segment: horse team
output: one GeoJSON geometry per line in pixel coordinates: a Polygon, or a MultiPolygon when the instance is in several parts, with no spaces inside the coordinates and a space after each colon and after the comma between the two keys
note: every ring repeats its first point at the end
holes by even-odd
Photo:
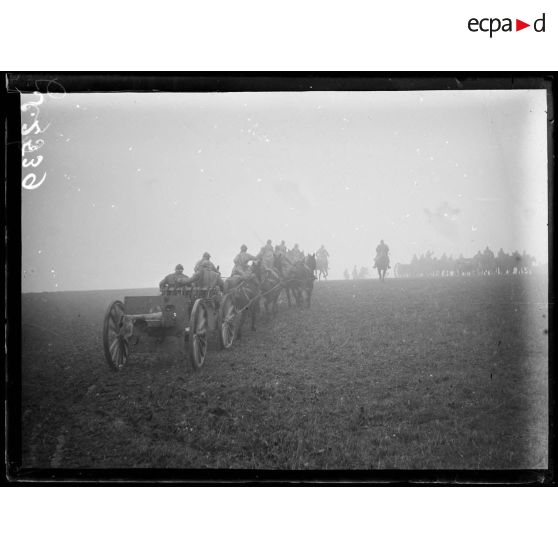
{"type": "Polygon", "coordinates": [[[289,308],[295,302],[298,307],[310,307],[314,281],[316,280],[316,259],[315,254],[308,254],[304,259],[293,262],[285,254],[277,253],[273,257],[273,264],[272,268],[264,266],[262,259],[258,258],[251,263],[250,272],[239,279],[233,276],[225,280],[225,293],[231,293],[234,298],[235,306],[240,315],[240,320],[237,330],[237,337],[241,338],[243,324],[249,315],[251,323],[251,329],[255,331],[256,318],[262,307],[269,314],[276,315],[278,308],[278,301],[281,293],[285,292],[289,308]]]}
{"type": "Polygon", "coordinates": [[[532,273],[535,258],[524,252],[520,254],[517,250],[508,255],[501,248],[496,255],[487,247],[483,252],[479,251],[472,257],[466,258],[461,255],[456,258],[444,254],[439,258],[433,257],[433,252],[429,251],[419,257],[415,255],[410,263],[397,263],[394,268],[394,276],[399,277],[431,277],[472,276],[496,276],[532,273]]]}

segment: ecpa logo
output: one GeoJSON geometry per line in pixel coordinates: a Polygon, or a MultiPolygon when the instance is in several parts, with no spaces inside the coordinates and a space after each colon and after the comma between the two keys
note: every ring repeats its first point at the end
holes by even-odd
{"type": "MultiPolygon", "coordinates": [[[[480,18],[482,19],[472,18],[468,22],[468,29],[472,32],[488,32],[491,39],[495,32],[514,32],[512,18],[480,18]]],[[[535,32],[545,32],[545,12],[542,16],[534,21],[532,27],[535,32]]],[[[532,25],[519,19],[515,19],[515,32],[520,31],[528,27],[532,25]]]]}

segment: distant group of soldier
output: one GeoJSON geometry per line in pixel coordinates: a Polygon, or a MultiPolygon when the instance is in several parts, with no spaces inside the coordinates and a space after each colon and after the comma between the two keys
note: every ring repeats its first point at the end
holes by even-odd
{"type": "Polygon", "coordinates": [[[239,275],[244,276],[250,272],[248,265],[251,261],[261,261],[264,269],[276,275],[274,267],[275,256],[281,255],[286,258],[290,263],[294,264],[305,259],[305,254],[295,242],[293,249],[288,250],[284,240],[278,245],[274,247],[271,240],[267,240],[266,244],[262,247],[256,256],[249,253],[246,245],[244,244],[241,246],[239,254],[233,259],[234,265],[231,276],[239,275]]]}
{"type": "Polygon", "coordinates": [[[508,255],[501,248],[496,255],[488,246],[481,253],[480,249],[473,257],[464,257],[462,253],[455,259],[452,255],[448,256],[444,253],[440,258],[434,257],[434,253],[429,250],[420,256],[414,255],[410,263],[404,264],[398,263],[395,267],[395,274],[399,277],[431,277],[483,275],[491,276],[498,275],[526,274],[531,273],[535,258],[531,256],[525,251],[520,254],[517,250],[508,255]]]}
{"type": "MultiPolygon", "coordinates": [[[[233,259],[234,266],[231,273],[231,277],[247,278],[251,275],[250,262],[259,261],[267,272],[278,278],[277,272],[274,266],[275,258],[281,255],[290,265],[305,261],[305,253],[299,247],[297,243],[289,250],[284,240],[274,247],[269,239],[256,256],[249,253],[246,244],[242,244],[240,251],[233,259]]],[[[204,252],[202,259],[197,262],[194,268],[194,274],[190,277],[184,274],[184,268],[182,264],[177,265],[174,272],[164,277],[159,284],[160,290],[166,287],[188,287],[200,281],[205,269],[219,274],[219,268],[214,265],[208,252],[204,252]]],[[[316,253],[326,257],[330,255],[322,244],[316,253]]],[[[219,275],[217,285],[224,291],[224,284],[219,275]]]]}

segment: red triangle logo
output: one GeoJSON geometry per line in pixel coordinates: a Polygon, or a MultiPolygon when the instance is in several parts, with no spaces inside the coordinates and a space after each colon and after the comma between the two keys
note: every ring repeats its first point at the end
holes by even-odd
{"type": "Polygon", "coordinates": [[[519,31],[526,28],[530,26],[531,25],[522,21],[523,20],[516,19],[516,31],[519,31]]]}

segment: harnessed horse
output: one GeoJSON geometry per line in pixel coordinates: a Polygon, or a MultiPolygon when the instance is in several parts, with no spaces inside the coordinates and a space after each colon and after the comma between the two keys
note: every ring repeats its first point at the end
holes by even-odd
{"type": "Polygon", "coordinates": [[[225,293],[231,293],[236,309],[240,312],[241,316],[237,329],[237,338],[240,339],[242,335],[242,328],[248,314],[250,315],[251,321],[251,330],[255,331],[256,318],[259,308],[259,301],[260,287],[258,278],[254,272],[250,270],[242,276],[238,275],[234,275],[225,280],[225,293]]]}
{"type": "Polygon", "coordinates": [[[294,266],[286,254],[279,252],[274,255],[274,267],[277,271],[280,278],[282,289],[285,291],[289,308],[291,307],[291,294],[293,294],[296,301],[296,295],[293,286],[290,281],[290,274],[294,266]]]}
{"type": "Polygon", "coordinates": [[[264,267],[262,260],[258,260],[252,265],[252,270],[258,279],[261,295],[266,313],[273,313],[273,315],[277,314],[278,308],[278,299],[282,288],[281,280],[278,273],[273,270],[264,267]]]}
{"type": "Polygon", "coordinates": [[[280,254],[276,256],[275,263],[282,281],[282,285],[286,292],[289,306],[291,306],[291,302],[290,293],[294,295],[297,306],[302,307],[305,299],[309,308],[310,306],[314,279],[316,279],[314,273],[316,263],[314,254],[306,257],[305,261],[298,261],[293,264],[287,258],[280,254]]]}

